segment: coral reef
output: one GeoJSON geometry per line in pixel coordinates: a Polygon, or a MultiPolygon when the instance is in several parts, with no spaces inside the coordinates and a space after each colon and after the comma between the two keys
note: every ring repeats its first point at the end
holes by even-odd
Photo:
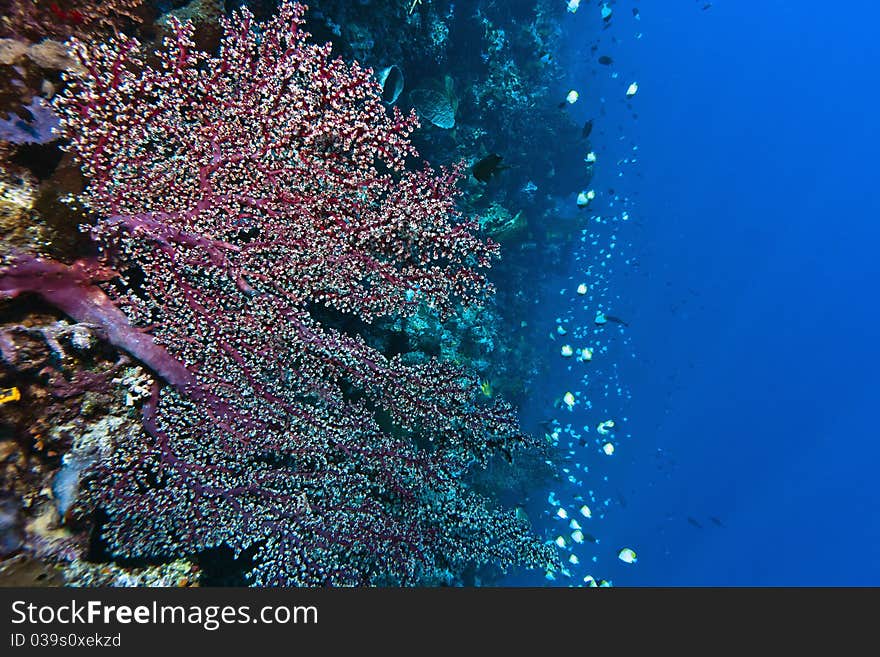
{"type": "Polygon", "coordinates": [[[112,446],[85,433],[73,442],[58,477],[57,497],[68,517],[102,514],[101,533],[112,555],[171,559],[224,545],[253,558],[252,581],[258,584],[446,583],[481,562],[547,568],[554,554],[515,513],[498,510],[468,489],[461,478],[468,468],[537,444],[519,430],[510,405],[483,397],[476,377],[437,357],[414,365],[371,348],[359,333],[376,318],[411,315],[424,306],[444,319],[481,302],[492,289],[482,272],[497,255],[497,245],[475,237],[476,222],[463,220],[455,209],[460,168],[407,170],[405,160],[418,156],[408,138],[418,121],[395,110],[387,116],[372,72],[331,57],[330,48],[307,43],[300,6],[286,2],[257,35],[247,9],[223,21],[224,35],[218,57],[195,49],[192,27],[169,17],[172,33],[155,64],[147,63],[135,38],[118,35],[98,46],[74,42],[81,73],[67,75],[68,87],[55,99],[69,147],[89,181],[80,201],[98,220],[91,231],[104,265],[83,258],[71,266],[32,256],[9,257],[0,277],[6,297],[35,292],[154,370],[166,386],[155,385],[142,407],[146,435],[112,428],[112,446]]]}
{"type": "Polygon", "coordinates": [[[116,30],[127,21],[136,22],[140,20],[139,9],[143,0],[105,0],[98,2],[91,0],[1,0],[0,5],[0,37],[13,37],[36,41],[47,37],[62,40],[72,36],[84,37],[96,33],[116,30]]]}
{"type": "Polygon", "coordinates": [[[506,208],[497,202],[493,202],[488,209],[480,217],[480,225],[486,233],[501,242],[512,241],[522,234],[528,227],[522,211],[513,214],[506,208]]]}
{"type": "Polygon", "coordinates": [[[81,587],[188,587],[199,586],[201,574],[197,567],[188,561],[181,559],[169,563],[142,567],[123,567],[113,564],[98,564],[77,560],[65,569],[64,576],[69,585],[81,587]]]}
{"type": "MultiPolygon", "coordinates": [[[[54,572],[57,568],[74,562],[86,553],[92,524],[78,521],[67,513],[79,487],[81,471],[96,462],[86,458],[98,443],[109,449],[116,435],[129,431],[142,432],[138,416],[124,403],[123,390],[114,378],[136,369],[96,339],[90,327],[60,320],[33,307],[26,308],[17,322],[8,321],[0,329],[0,387],[13,385],[18,394],[4,403],[0,424],[0,488],[3,492],[0,538],[4,553],[17,555],[15,565],[3,570],[5,576],[24,577],[27,573],[54,572]]],[[[56,581],[51,573],[39,581],[56,581]]]]}
{"type": "MultiPolygon", "coordinates": [[[[495,507],[521,503],[496,491],[525,490],[549,472],[542,446],[520,432],[508,403],[523,401],[541,363],[532,355],[532,290],[565,254],[578,223],[553,203],[565,166],[583,166],[576,130],[552,94],[560,74],[553,57],[564,4],[541,0],[531,5],[314,1],[305,13],[284,3],[279,16],[263,27],[246,11],[225,21],[222,1],[102,2],[86,20],[79,0],[63,0],[54,5],[21,2],[4,14],[0,44],[0,267],[6,305],[0,304],[4,348],[0,387],[15,387],[23,397],[5,406],[0,446],[12,521],[7,537],[20,553],[11,572],[80,584],[171,582],[135,559],[148,558],[157,569],[228,545],[254,583],[452,583],[490,581],[502,571],[487,563],[545,565],[551,557],[518,515],[495,507]],[[489,152],[501,152],[509,168],[489,184],[477,182],[465,168],[489,152]],[[381,95],[382,70],[399,74],[381,95]],[[421,154],[448,167],[431,170],[419,162],[421,154]],[[331,46],[309,45],[306,28],[331,46]],[[504,281],[494,299],[490,281],[504,281]],[[73,52],[61,39],[78,37],[73,52]],[[73,346],[85,334],[91,348],[73,346]],[[60,114],[63,135],[51,130],[60,114]]],[[[276,2],[247,2],[258,17],[275,17],[276,2]]]]}

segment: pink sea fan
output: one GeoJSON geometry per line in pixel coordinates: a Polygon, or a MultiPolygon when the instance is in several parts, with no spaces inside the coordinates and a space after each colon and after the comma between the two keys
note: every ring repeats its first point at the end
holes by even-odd
{"type": "Polygon", "coordinates": [[[503,401],[485,402],[474,376],[438,359],[415,367],[371,348],[353,327],[378,317],[412,313],[423,303],[445,316],[462,304],[477,304],[492,291],[484,273],[499,247],[478,237],[476,224],[456,212],[458,170],[406,169],[407,159],[418,156],[408,139],[417,122],[415,115],[388,114],[371,71],[330,57],[330,46],[311,45],[301,28],[304,7],[284,1],[274,19],[257,25],[246,8],[227,21],[218,57],[194,49],[191,26],[171,20],[172,35],[150,63],[137,40],[119,35],[100,45],[73,44],[84,71],[56,100],[63,132],[90,182],[82,200],[99,219],[92,230],[103,257],[123,276],[102,288],[135,330],[151,332],[151,353],[174,358],[193,378],[157,391],[144,410],[148,436],[142,443],[122,440],[93,487],[92,501],[109,515],[103,534],[116,554],[134,556],[191,553],[222,544],[256,553],[255,582],[265,584],[422,583],[477,562],[547,566],[552,554],[513,513],[491,509],[460,482],[464,470],[496,453],[535,444],[519,430],[512,408],[503,401]]]}

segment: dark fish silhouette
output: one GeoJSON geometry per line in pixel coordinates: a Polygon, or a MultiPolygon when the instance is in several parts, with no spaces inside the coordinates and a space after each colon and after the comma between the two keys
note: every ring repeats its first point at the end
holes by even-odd
{"type": "Polygon", "coordinates": [[[593,128],[593,119],[589,119],[591,120],[586,121],[582,129],[582,138],[586,139],[589,138],[593,128]]]}
{"type": "Polygon", "coordinates": [[[699,529],[703,529],[703,527],[697,520],[692,517],[688,516],[687,519],[690,524],[699,529]]]}
{"type": "Polygon", "coordinates": [[[613,59],[609,56],[603,55],[598,58],[598,62],[603,65],[607,66],[613,64],[613,59]]]}
{"type": "Polygon", "coordinates": [[[712,516],[710,519],[716,526],[724,528],[724,525],[720,519],[716,517],[712,516]]]}
{"type": "Polygon", "coordinates": [[[607,321],[620,324],[626,327],[630,326],[627,322],[615,316],[604,314],[605,318],[607,321]]]}
{"type": "Polygon", "coordinates": [[[501,165],[502,156],[493,153],[483,158],[473,165],[472,172],[475,178],[480,182],[487,183],[494,175],[509,167],[501,165]]]}

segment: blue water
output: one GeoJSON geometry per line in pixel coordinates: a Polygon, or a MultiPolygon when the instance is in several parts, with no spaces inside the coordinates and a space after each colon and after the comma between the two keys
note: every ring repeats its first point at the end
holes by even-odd
{"type": "MultiPolygon", "coordinates": [[[[585,553],[598,556],[592,570],[619,585],[880,585],[880,493],[876,471],[880,452],[876,423],[878,358],[877,257],[879,205],[876,180],[879,45],[875,33],[880,7],[867,1],[834,5],[812,1],[715,2],[704,12],[700,2],[641,3],[641,20],[632,20],[629,2],[615,5],[615,23],[602,35],[604,51],[612,52],[621,80],[572,61],[571,77],[608,95],[602,134],[593,145],[619,157],[632,144],[638,144],[638,165],[626,168],[614,187],[634,200],[632,224],[622,230],[639,259],[639,267],[619,267],[610,278],[630,317],[631,357],[620,360],[620,377],[630,388],[627,430],[633,437],[604,462],[594,449],[585,486],[609,476],[605,489],[612,500],[605,518],[591,530],[602,539],[585,553]],[[623,545],[637,550],[638,563],[626,565],[615,558],[623,545]],[[619,91],[636,79],[640,90],[627,106],[619,91]]],[[[570,41],[593,39],[597,9],[590,6],[570,18],[570,41]]],[[[618,171],[602,157],[604,182],[618,171]]]]}

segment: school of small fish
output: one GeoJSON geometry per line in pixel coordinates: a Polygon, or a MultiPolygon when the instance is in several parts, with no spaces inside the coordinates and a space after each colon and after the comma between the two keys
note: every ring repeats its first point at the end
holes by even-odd
{"type": "MultiPolygon", "coordinates": [[[[602,587],[612,586],[612,581],[599,577],[598,571],[609,568],[614,559],[629,565],[637,564],[636,551],[628,545],[607,545],[599,537],[602,521],[616,501],[605,492],[609,485],[607,475],[602,475],[603,459],[621,458],[634,438],[627,430],[625,408],[632,395],[620,379],[617,364],[620,357],[632,353],[629,325],[622,299],[612,291],[614,272],[621,266],[633,266],[632,245],[624,236],[634,210],[633,200],[610,189],[606,191],[587,186],[575,198],[574,205],[581,218],[580,245],[575,254],[576,272],[570,278],[570,284],[558,291],[565,311],[548,327],[548,340],[565,364],[567,387],[560,389],[552,418],[544,425],[547,443],[560,451],[565,460],[560,469],[563,478],[556,489],[549,492],[543,514],[554,528],[550,539],[559,549],[562,566],[558,571],[546,571],[546,579],[573,586],[602,587]],[[556,340],[565,335],[562,346],[556,340]]],[[[603,68],[599,70],[620,86],[619,99],[625,105],[631,102],[639,90],[638,82],[619,80],[614,58],[604,53],[596,60],[603,68]]],[[[628,177],[638,162],[638,148],[634,143],[628,147],[629,156],[614,162],[600,162],[609,169],[602,172],[605,179],[628,177]]],[[[588,88],[571,88],[560,107],[587,105],[604,113],[607,98],[594,96],[588,88]]],[[[593,168],[603,159],[590,146],[589,139],[594,129],[594,118],[585,122],[581,137],[586,140],[584,157],[586,185],[592,181],[593,168]]],[[[609,28],[615,13],[609,3],[599,4],[599,19],[609,28]]],[[[565,7],[573,14],[587,4],[577,0],[568,0],[565,7]]],[[[633,10],[633,20],[640,20],[638,10],[633,10]]],[[[615,36],[614,45],[620,47],[621,39],[615,36]]],[[[600,129],[601,120],[596,119],[595,128],[600,129]]],[[[640,32],[630,38],[641,39],[640,32]]]]}

